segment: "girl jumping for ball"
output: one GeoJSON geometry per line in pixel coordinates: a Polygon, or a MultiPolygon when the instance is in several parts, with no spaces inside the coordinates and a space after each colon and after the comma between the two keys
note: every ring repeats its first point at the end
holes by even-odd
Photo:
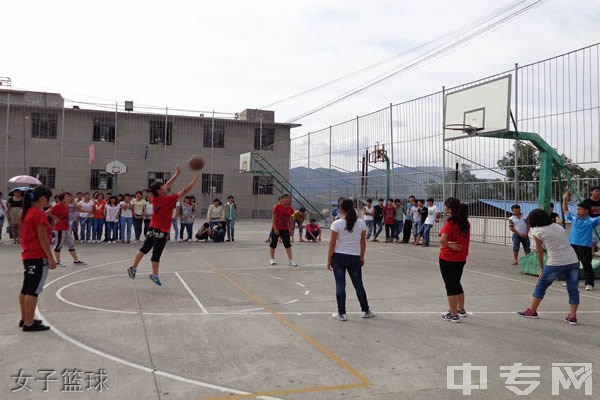
{"type": "Polygon", "coordinates": [[[150,190],[153,196],[152,204],[153,206],[153,213],[150,224],[150,229],[146,238],[135,258],[132,266],[127,269],[128,274],[131,279],[135,279],[137,268],[144,255],[152,249],[152,273],[148,276],[156,285],[161,286],[162,284],[159,278],[159,271],[160,259],[170,233],[172,217],[172,211],[177,201],[188,193],[195,185],[200,178],[197,174],[189,184],[184,187],[176,194],[168,194],[168,192],[175,181],[181,173],[180,167],[178,166],[175,173],[171,179],[165,184],[161,182],[156,182],[151,185],[150,190]]]}

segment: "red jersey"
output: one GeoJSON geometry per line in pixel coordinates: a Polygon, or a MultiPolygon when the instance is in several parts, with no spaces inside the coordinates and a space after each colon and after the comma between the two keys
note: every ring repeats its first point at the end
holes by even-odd
{"type": "Polygon", "coordinates": [[[275,217],[275,224],[274,228],[278,230],[285,231],[289,231],[290,227],[290,218],[295,212],[293,208],[289,206],[284,206],[278,203],[273,209],[273,214],[275,217]]]}
{"type": "Polygon", "coordinates": [[[37,234],[37,228],[40,226],[44,226],[50,241],[51,235],[50,226],[46,214],[40,209],[36,207],[32,207],[28,210],[20,228],[20,243],[22,251],[21,256],[23,260],[32,259],[44,259],[48,257],[42,247],[37,234]]]}
{"type": "Polygon", "coordinates": [[[153,204],[153,214],[151,218],[150,227],[157,229],[164,233],[170,233],[173,211],[178,199],[178,194],[172,194],[170,195],[153,197],[152,206],[153,204]]]}
{"type": "Polygon", "coordinates": [[[312,233],[316,233],[320,232],[320,228],[318,224],[313,224],[311,223],[306,226],[307,233],[308,232],[312,233]]]}
{"type": "Polygon", "coordinates": [[[54,224],[53,231],[67,231],[70,229],[69,224],[69,211],[68,206],[65,206],[61,201],[51,208],[51,213],[59,220],[54,224]]]}
{"type": "Polygon", "coordinates": [[[393,225],[395,224],[396,208],[394,207],[387,207],[387,206],[383,208],[383,216],[384,224],[389,225],[393,225]]]}
{"type": "Polygon", "coordinates": [[[100,201],[94,201],[94,210],[93,217],[96,219],[105,219],[105,208],[107,203],[104,199],[100,201]]]}
{"type": "Polygon", "coordinates": [[[460,232],[458,224],[451,221],[444,222],[444,224],[439,234],[440,237],[443,234],[448,234],[448,242],[456,242],[463,246],[459,253],[447,247],[441,247],[439,258],[451,262],[465,262],[468,256],[470,239],[470,230],[465,234],[460,232]]]}

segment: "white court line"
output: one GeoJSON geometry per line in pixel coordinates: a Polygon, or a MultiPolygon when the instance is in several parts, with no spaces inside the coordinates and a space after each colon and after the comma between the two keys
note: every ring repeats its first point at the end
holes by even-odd
{"type": "Polygon", "coordinates": [[[306,296],[310,294],[310,291],[308,290],[306,290],[304,294],[306,296]]]}
{"type": "Polygon", "coordinates": [[[295,303],[299,301],[298,299],[294,299],[294,300],[289,301],[285,303],[286,305],[295,303]]]}
{"type": "Polygon", "coordinates": [[[281,280],[286,280],[286,279],[281,277],[271,276],[272,279],[281,280]]]}
{"type": "MultiPolygon", "coordinates": [[[[202,387],[219,391],[226,393],[232,393],[242,395],[247,395],[252,393],[190,379],[177,375],[144,366],[124,359],[102,351],[87,345],[69,336],[61,331],[44,317],[38,307],[36,310],[39,318],[44,320],[46,325],[50,327],[52,332],[64,340],[79,348],[107,359],[130,367],[142,371],[166,377],[178,381],[191,384],[202,387]]],[[[59,277],[47,283],[44,287],[44,290],[53,284],[69,276],[104,266],[126,262],[129,259],[125,259],[89,267],[75,271],[59,277]]],[[[263,396],[258,398],[265,400],[281,400],[277,398],[263,396]]]]}
{"type": "Polygon", "coordinates": [[[240,310],[239,313],[249,313],[255,311],[260,311],[264,309],[262,308],[251,308],[253,309],[240,310]]]}
{"type": "Polygon", "coordinates": [[[299,282],[296,282],[296,286],[297,285],[301,287],[305,287],[305,285],[299,282]]]}
{"type": "Polygon", "coordinates": [[[247,276],[251,276],[253,275],[249,273],[239,272],[231,272],[238,275],[247,276]]]}
{"type": "Polygon", "coordinates": [[[179,279],[184,287],[188,292],[202,311],[207,314],[209,314],[207,310],[202,304],[196,296],[191,289],[179,274],[178,272],[175,272],[175,274],[179,279]]]}

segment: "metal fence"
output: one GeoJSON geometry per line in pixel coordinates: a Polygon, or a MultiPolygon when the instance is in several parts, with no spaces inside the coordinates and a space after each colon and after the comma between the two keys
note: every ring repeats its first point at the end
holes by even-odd
{"type": "MultiPolygon", "coordinates": [[[[512,110],[517,130],[537,133],[565,157],[580,193],[587,196],[588,188],[600,184],[600,43],[531,64],[520,66],[453,88],[443,88],[437,92],[387,107],[291,140],[291,179],[294,186],[326,213],[341,195],[358,199],[385,197],[385,164],[369,163],[368,153],[377,144],[384,145],[392,164],[391,193],[394,198],[406,199],[411,194],[419,198],[431,197],[439,201],[451,195],[469,203],[473,230],[473,240],[501,244],[510,243],[505,219],[513,203],[522,203],[526,209],[535,206],[538,188],[537,151],[525,143],[481,137],[443,142],[443,103],[445,93],[507,75],[512,75],[512,110]]],[[[564,184],[557,180],[553,184],[553,198],[558,201],[564,184]]]]}

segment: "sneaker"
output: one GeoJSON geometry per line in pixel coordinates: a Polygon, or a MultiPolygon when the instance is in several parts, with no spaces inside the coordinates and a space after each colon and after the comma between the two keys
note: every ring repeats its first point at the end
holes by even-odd
{"type": "Polygon", "coordinates": [[[292,260],[290,260],[288,264],[288,266],[293,267],[298,267],[298,264],[292,260]]]}
{"type": "Polygon", "coordinates": [[[377,239],[373,239],[372,242],[379,242],[379,240],[377,239]]]}
{"type": "MultiPolygon", "coordinates": [[[[34,320],[33,324],[35,325],[42,324],[42,321],[40,320],[34,319],[34,320]]],[[[20,320],[18,327],[21,328],[24,326],[24,321],[22,320],[20,320]]]]}
{"type": "Polygon", "coordinates": [[[74,259],[73,264],[78,265],[86,265],[88,264],[83,261],[79,260],[75,260],[74,259]]]}
{"type": "Polygon", "coordinates": [[[461,309],[457,310],[457,312],[458,316],[462,318],[466,318],[468,315],[465,309],[461,309]]]}
{"type": "Polygon", "coordinates": [[[270,259],[270,265],[276,265],[276,261],[274,259],[270,259]]]}
{"type": "Polygon", "coordinates": [[[566,322],[570,324],[571,325],[577,325],[577,318],[573,317],[569,315],[563,320],[566,322]]]}
{"type": "Polygon", "coordinates": [[[362,318],[372,318],[376,316],[376,312],[375,314],[374,312],[370,310],[368,311],[363,313],[362,318]]]}
{"type": "Polygon", "coordinates": [[[188,243],[192,243],[192,240],[190,239],[187,240],[188,243]]]}
{"type": "Polygon", "coordinates": [[[595,288],[591,285],[585,285],[585,290],[587,291],[591,291],[595,288]]]}
{"type": "Polygon", "coordinates": [[[446,313],[447,314],[442,315],[442,319],[446,321],[449,321],[455,323],[460,323],[461,321],[460,317],[458,315],[452,316],[450,312],[446,313]]]}
{"type": "Polygon", "coordinates": [[[162,286],[162,284],[159,278],[159,276],[156,276],[152,274],[149,275],[150,280],[152,280],[156,285],[161,286],[162,286]]]}
{"type": "Polygon", "coordinates": [[[36,324],[34,323],[33,325],[29,326],[24,325],[22,329],[25,332],[31,332],[42,331],[46,331],[50,329],[50,327],[44,325],[40,323],[41,324],[36,324]]]}
{"type": "Polygon", "coordinates": [[[127,270],[127,272],[129,276],[131,279],[135,279],[136,275],[136,268],[135,268],[132,266],[130,266],[127,270]]]}
{"type": "Polygon", "coordinates": [[[66,267],[66,265],[61,262],[57,261],[56,264],[56,266],[61,267],[66,267]]]}
{"type": "Polygon", "coordinates": [[[332,318],[336,319],[340,321],[347,321],[346,315],[344,314],[340,314],[336,312],[332,314],[332,318]]]}
{"type": "Polygon", "coordinates": [[[517,312],[517,316],[518,315],[525,318],[535,319],[539,319],[539,316],[537,312],[533,312],[531,309],[527,308],[525,311],[521,312],[517,312]]]}

